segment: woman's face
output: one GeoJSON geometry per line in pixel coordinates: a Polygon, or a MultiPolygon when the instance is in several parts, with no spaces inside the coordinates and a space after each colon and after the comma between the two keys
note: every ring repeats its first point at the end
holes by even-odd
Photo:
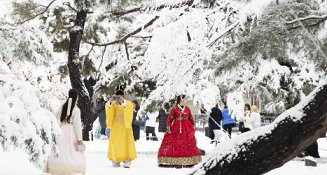
{"type": "Polygon", "coordinates": [[[187,98],[186,97],[182,99],[181,98],[180,105],[182,106],[186,106],[187,102],[187,98]]]}

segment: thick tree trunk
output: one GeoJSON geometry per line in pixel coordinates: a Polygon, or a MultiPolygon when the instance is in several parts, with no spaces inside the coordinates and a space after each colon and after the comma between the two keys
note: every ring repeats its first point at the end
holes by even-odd
{"type": "Polygon", "coordinates": [[[317,91],[309,96],[309,100],[304,101],[280,115],[272,124],[247,133],[228,142],[222,143],[217,145],[217,149],[212,153],[211,157],[206,162],[202,164],[200,168],[190,174],[223,175],[239,175],[262,174],[281,166],[298,155],[303,150],[314,142],[318,138],[327,131],[327,85],[317,88],[317,91]]]}
{"type": "Polygon", "coordinates": [[[91,98],[87,89],[81,77],[80,71],[78,67],[79,57],[79,52],[80,44],[82,37],[87,14],[87,12],[82,10],[78,12],[75,20],[75,24],[70,33],[70,42],[69,49],[68,64],[70,80],[73,88],[77,90],[80,94],[79,98],[78,105],[81,111],[82,122],[83,126],[83,140],[89,140],[89,136],[88,132],[92,129],[92,122],[94,119],[95,114],[92,102],[91,103],[91,98]]]}

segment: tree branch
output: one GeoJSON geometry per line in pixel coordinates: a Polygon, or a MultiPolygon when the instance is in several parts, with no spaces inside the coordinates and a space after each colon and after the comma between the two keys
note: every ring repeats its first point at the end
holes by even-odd
{"type": "Polygon", "coordinates": [[[44,10],[31,17],[24,20],[25,21],[20,21],[17,23],[16,24],[16,25],[20,25],[26,22],[36,18],[37,17],[45,13],[56,0],[52,0],[47,6],[41,5],[40,6],[40,7],[44,7],[44,10]]]}
{"type": "MultiPolygon", "coordinates": [[[[70,2],[65,2],[62,4],[68,6],[68,8],[77,13],[79,11],[77,9],[72,6],[71,6],[70,2]]],[[[89,11],[85,12],[88,14],[92,14],[94,12],[89,11]]]]}
{"type": "Polygon", "coordinates": [[[323,15],[320,15],[322,16],[316,15],[310,15],[302,18],[298,18],[291,21],[286,21],[285,24],[293,24],[297,22],[301,22],[306,20],[315,19],[321,20],[323,21],[327,19],[327,14],[323,15]]]}
{"type": "Polygon", "coordinates": [[[63,5],[69,6],[67,7],[75,12],[78,12],[78,10],[71,6],[70,2],[64,2],[63,5]]]}
{"type": "Polygon", "coordinates": [[[140,32],[144,29],[148,27],[154,23],[159,17],[160,16],[155,16],[154,18],[149,21],[149,22],[144,25],[145,26],[140,27],[132,32],[128,34],[120,39],[110,42],[106,43],[95,43],[87,41],[84,42],[90,44],[92,44],[90,45],[97,46],[107,46],[126,42],[127,39],[140,32]]]}
{"type": "MultiPolygon", "coordinates": [[[[143,12],[150,8],[151,7],[145,7],[139,6],[141,7],[137,7],[124,11],[113,11],[110,13],[118,18],[127,14],[137,12],[143,12]]],[[[187,0],[187,1],[180,3],[170,5],[164,4],[162,4],[153,8],[154,9],[157,11],[167,7],[171,8],[169,9],[175,8],[179,8],[183,6],[191,6],[193,4],[194,0],[187,0]]]]}
{"type": "Polygon", "coordinates": [[[143,39],[150,38],[151,40],[152,36],[132,36],[130,37],[137,38],[141,38],[143,39]]]}
{"type": "Polygon", "coordinates": [[[214,40],[206,47],[211,47],[222,37],[233,29],[239,25],[239,22],[235,22],[235,23],[231,25],[221,33],[219,34],[218,35],[215,40],[214,40]]]}
{"type": "Polygon", "coordinates": [[[128,42],[124,41],[125,51],[127,56],[127,60],[129,60],[129,56],[127,43],[128,42]]]}
{"type": "MultiPolygon", "coordinates": [[[[105,51],[106,53],[107,46],[105,46],[103,52],[102,53],[100,65],[99,64],[98,71],[96,72],[100,72],[100,69],[102,65],[104,57],[105,51]]],[[[93,46],[92,45],[92,47],[93,47],[93,46]]]]}

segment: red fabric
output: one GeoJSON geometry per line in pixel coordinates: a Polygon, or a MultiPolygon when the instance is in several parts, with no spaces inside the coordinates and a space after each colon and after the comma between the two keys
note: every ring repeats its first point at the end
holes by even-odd
{"type": "Polygon", "coordinates": [[[159,149],[158,156],[161,157],[181,157],[196,156],[200,155],[200,151],[196,145],[196,141],[194,133],[194,121],[190,109],[186,106],[183,114],[181,114],[182,110],[180,107],[176,106],[171,109],[171,110],[167,119],[167,126],[170,126],[171,130],[171,133],[166,132],[164,136],[163,140],[159,149]],[[180,121],[176,118],[182,117],[181,124],[181,134],[180,131],[180,121]]]}

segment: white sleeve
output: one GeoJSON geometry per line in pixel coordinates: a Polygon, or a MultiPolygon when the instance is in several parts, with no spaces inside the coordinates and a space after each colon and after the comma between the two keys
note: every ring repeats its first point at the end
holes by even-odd
{"type": "Polygon", "coordinates": [[[75,106],[73,113],[73,123],[76,135],[77,140],[82,140],[82,130],[81,115],[80,109],[75,106]]]}
{"type": "Polygon", "coordinates": [[[55,116],[58,122],[60,122],[61,115],[62,111],[62,107],[61,105],[57,111],[56,110],[55,116]]]}
{"type": "Polygon", "coordinates": [[[261,118],[260,114],[256,114],[255,119],[254,125],[256,129],[257,128],[261,126],[261,118]]]}

